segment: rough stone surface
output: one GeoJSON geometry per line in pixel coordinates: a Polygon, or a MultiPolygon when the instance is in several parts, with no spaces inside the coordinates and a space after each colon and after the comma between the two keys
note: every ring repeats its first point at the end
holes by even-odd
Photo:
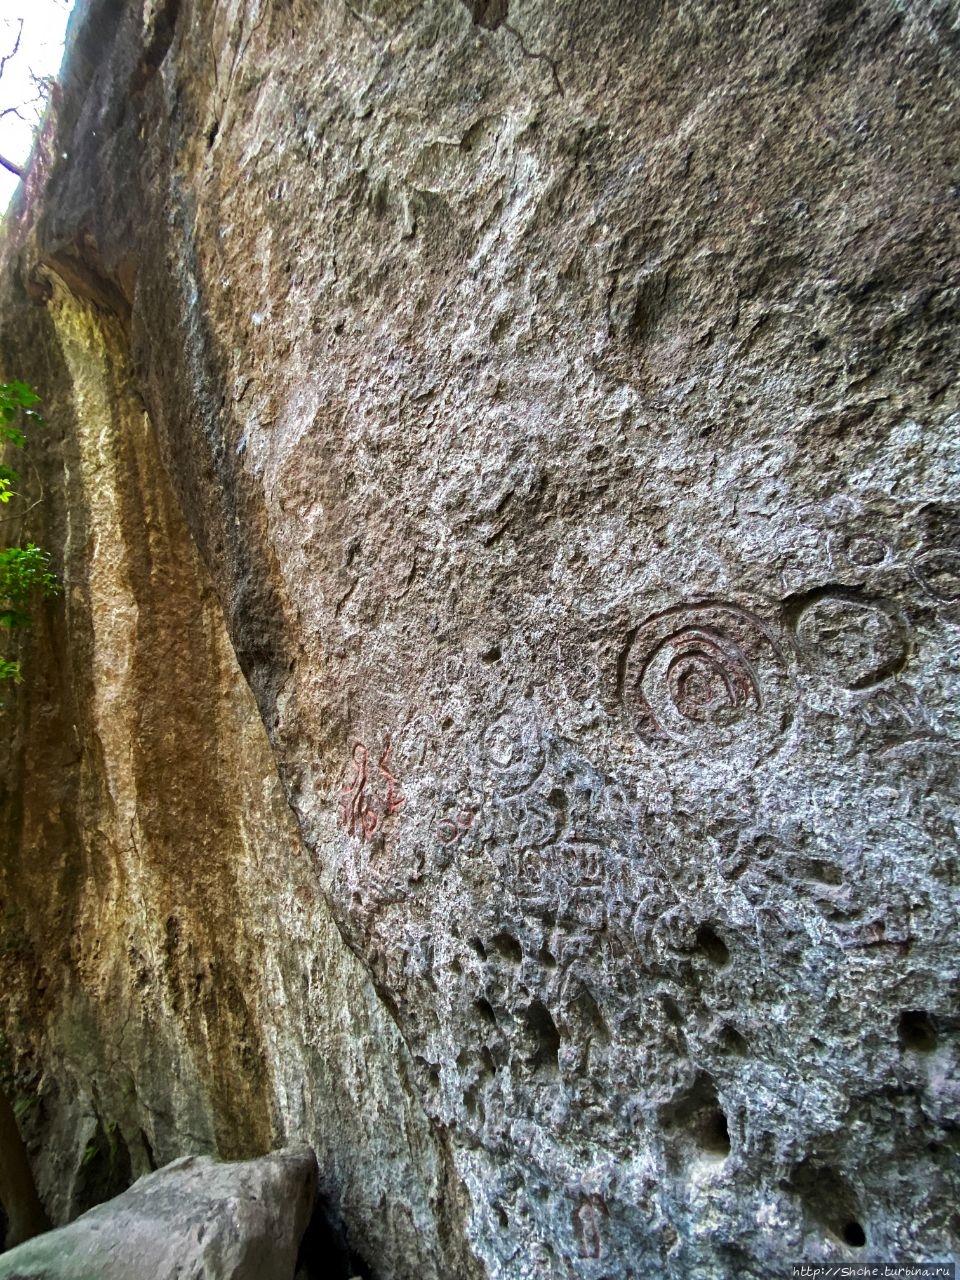
{"type": "Polygon", "coordinates": [[[247,1162],[223,1164],[206,1157],[186,1156],[138,1180],[127,1192],[87,1212],[71,1225],[47,1233],[0,1256],[0,1280],[157,1280],[292,1280],[300,1242],[314,1207],[317,1167],[312,1150],[285,1150],[247,1162]]]}
{"type": "Polygon", "coordinates": [[[26,533],[62,556],[63,599],[39,612],[23,656],[26,684],[5,697],[0,875],[0,1069],[31,1145],[41,1194],[53,1221],[63,1223],[177,1156],[195,1151],[247,1158],[284,1143],[307,1142],[319,1154],[322,1194],[334,1223],[380,1276],[416,1279],[470,1272],[461,1258],[458,1199],[448,1155],[417,1100],[409,1055],[356,958],[347,950],[333,922],[285,801],[262,725],[227,638],[220,609],[178,510],[130,372],[125,340],[117,321],[48,281],[50,296],[42,308],[8,288],[0,307],[5,325],[2,364],[44,390],[47,432],[35,436],[27,455],[42,481],[26,533]]]}
{"type": "MultiPolygon", "coordinates": [[[[716,4],[663,0],[474,1],[173,0],[144,6],[99,0],[77,22],[61,104],[20,220],[39,267],[20,266],[22,287],[53,309],[66,289],[112,315],[154,438],[256,701],[319,884],[411,1053],[413,1091],[445,1156],[447,1230],[491,1277],[759,1277],[788,1260],[955,1257],[960,1075],[955,983],[960,534],[958,475],[956,93],[960,36],[952,7],[923,0],[716,4]]],[[[255,976],[242,984],[254,1037],[269,1002],[255,976]]],[[[87,650],[123,667],[108,636],[87,650]]],[[[159,528],[155,562],[177,565],[159,528]]],[[[297,1013],[272,1023],[300,1035],[297,1013]]],[[[230,1045],[238,1026],[214,1020],[230,1045]]]]}

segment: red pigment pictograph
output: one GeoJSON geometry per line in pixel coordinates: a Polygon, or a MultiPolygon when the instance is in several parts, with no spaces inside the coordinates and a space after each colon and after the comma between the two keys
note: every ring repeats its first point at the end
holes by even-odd
{"type": "Polygon", "coordinates": [[[469,830],[474,820],[475,814],[464,809],[453,818],[442,819],[438,824],[436,830],[436,836],[442,845],[451,845],[460,839],[465,832],[469,830]]]}
{"type": "Polygon", "coordinates": [[[363,840],[371,839],[386,819],[402,808],[406,801],[400,790],[399,782],[388,766],[393,746],[388,736],[383,751],[376,766],[376,772],[371,772],[369,751],[361,741],[354,745],[340,797],[341,823],[348,833],[363,840]]]}

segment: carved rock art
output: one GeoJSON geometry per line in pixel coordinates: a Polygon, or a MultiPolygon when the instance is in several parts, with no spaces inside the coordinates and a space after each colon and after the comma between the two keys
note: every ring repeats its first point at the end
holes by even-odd
{"type": "Polygon", "coordinates": [[[845,540],[843,549],[846,556],[852,564],[863,567],[877,567],[890,558],[890,546],[880,538],[870,535],[854,535],[845,540]]]}
{"type": "MultiPolygon", "coordinates": [[[[37,625],[36,686],[10,744],[28,762],[55,737],[39,786],[9,793],[0,899],[23,877],[31,945],[0,949],[0,986],[19,1081],[50,1078],[73,1113],[110,1070],[78,1063],[78,989],[96,1010],[130,971],[116,1017],[130,1020],[131,1097],[108,1114],[135,1145],[199,1133],[220,1141],[221,1064],[253,1062],[259,1129],[245,1133],[245,1105],[227,1136],[239,1146],[298,1131],[329,1152],[329,1188],[371,1272],[404,1280],[624,1280],[777,1274],[788,1258],[827,1262],[850,1239],[920,1258],[955,1251],[957,1030],[954,1006],[960,717],[960,505],[957,494],[957,222],[949,216],[947,120],[956,117],[956,42],[945,4],[765,5],[583,3],[519,5],[523,45],[474,27],[463,4],[266,6],[250,4],[229,112],[209,72],[236,44],[213,0],[183,4],[167,59],[124,115],[143,25],[133,0],[89,0],[49,148],[29,180],[29,217],[13,218],[8,296],[63,270],[45,307],[23,298],[4,321],[4,359],[38,383],[67,363],[42,487],[96,520],[67,539],[65,600],[82,626],[37,625]],[[209,669],[210,731],[195,742],[226,743],[237,776],[278,774],[313,858],[260,857],[293,842],[267,823],[251,844],[246,815],[208,815],[168,745],[195,730],[181,706],[209,669]],[[176,649],[206,599],[218,602],[268,737],[247,763],[221,715],[224,667],[198,631],[188,675],[146,706],[159,656],[176,649]],[[165,922],[191,904],[223,1016],[203,1020],[191,996],[175,1024],[149,967],[165,922]],[[57,919],[81,923],[58,1005],[45,996],[22,1042],[17,1025],[57,919]],[[275,961],[261,965],[206,929],[205,893],[259,946],[259,917],[277,918],[275,961]],[[170,795],[183,828],[230,857],[198,878],[165,853],[170,795]],[[199,1103],[151,1066],[182,1040],[213,1081],[199,1103]],[[940,1043],[922,1062],[897,1027],[905,1011],[929,1013],[940,1043]],[[93,395],[92,367],[115,358],[136,402],[113,419],[114,381],[93,395]],[[180,600],[167,573],[194,543],[206,575],[180,600]],[[123,290],[118,318],[68,307],[69,280],[96,298],[123,290]],[[819,1207],[828,1168],[850,1188],[842,1219],[819,1207]],[[312,938],[304,903],[328,903],[336,939],[312,938]],[[136,876],[155,896],[127,962],[134,913],[136,876]],[[164,876],[125,852],[129,814],[164,876]],[[33,884],[36,847],[65,852],[58,874],[33,884]],[[114,946],[88,988],[84,975],[111,918],[114,946]],[[529,51],[562,59],[563,99],[529,51]],[[93,503],[112,452],[117,501],[93,503]],[[169,470],[176,490],[161,502],[146,481],[169,470]],[[249,888],[237,899],[234,848],[247,859],[249,888]],[[190,534],[163,546],[178,503],[190,534]],[[140,1037],[151,992],[158,1000],[153,1041],[140,1037]],[[332,974],[362,965],[341,998],[332,974]],[[129,548],[99,536],[123,525],[129,548]]],[[[40,1151],[59,1130],[40,1114],[32,1133],[40,1151]]],[[[48,527],[74,530],[61,504],[48,527]]]]}
{"type": "Polygon", "coordinates": [[[458,843],[473,824],[476,814],[470,810],[462,810],[457,812],[452,816],[442,818],[436,825],[435,834],[438,841],[446,847],[458,843]]]}
{"type": "Polygon", "coordinates": [[[544,769],[544,752],[539,729],[532,707],[524,704],[505,713],[488,728],[484,736],[484,753],[494,789],[501,795],[515,794],[529,787],[544,769]]]}
{"type": "Polygon", "coordinates": [[[960,553],[949,550],[933,550],[920,555],[912,566],[914,575],[925,592],[939,602],[947,604],[955,604],[960,601],[960,553]]]}
{"type": "Polygon", "coordinates": [[[736,742],[764,740],[777,733],[790,718],[792,701],[784,655],[771,629],[754,615],[733,604],[707,602],[677,606],[647,620],[636,632],[625,666],[622,692],[625,705],[633,712],[640,736],[650,745],[694,747],[700,750],[724,749],[736,742]]]}
{"type": "Polygon", "coordinates": [[[371,768],[368,748],[359,740],[353,747],[345,774],[340,796],[341,824],[350,835],[364,840],[371,839],[383,825],[384,821],[402,808],[406,801],[400,790],[398,782],[389,767],[393,747],[388,736],[375,768],[371,768]]]}
{"type": "Polygon", "coordinates": [[[927,727],[927,715],[925,707],[916,692],[910,688],[884,685],[871,694],[858,708],[859,717],[866,727],[900,735],[915,733],[927,727]]]}
{"type": "Polygon", "coordinates": [[[601,1223],[604,1218],[609,1216],[607,1207],[601,1196],[592,1196],[581,1201],[573,1212],[573,1225],[578,1241],[580,1258],[601,1259],[603,1252],[601,1223]]]}
{"type": "Polygon", "coordinates": [[[798,646],[805,663],[837,687],[858,691],[873,687],[902,669],[909,655],[909,643],[906,625],[893,605],[848,594],[816,594],[794,614],[794,629],[798,646]]]}

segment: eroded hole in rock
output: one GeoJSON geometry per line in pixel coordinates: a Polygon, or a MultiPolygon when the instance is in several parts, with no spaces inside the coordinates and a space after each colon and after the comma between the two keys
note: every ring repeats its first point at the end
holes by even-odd
{"type": "Polygon", "coordinates": [[[679,1028],[683,1026],[684,1019],[680,1009],[676,1002],[671,995],[662,992],[659,996],[659,1001],[664,1014],[670,1023],[674,1026],[679,1028]]]}
{"type": "Polygon", "coordinates": [[[851,1220],[843,1225],[842,1232],[842,1236],[845,1242],[852,1247],[857,1248],[863,1247],[866,1243],[866,1236],[863,1227],[857,1222],[851,1220]]]}
{"type": "Polygon", "coordinates": [[[496,30],[506,19],[508,15],[508,0],[461,0],[470,12],[474,23],[489,30],[496,30]]]}
{"type": "Polygon", "coordinates": [[[493,1009],[489,1001],[482,997],[478,997],[473,1003],[474,1008],[482,1020],[489,1025],[495,1027],[497,1026],[497,1020],[493,1009]]]}
{"type": "Polygon", "coordinates": [[[835,1168],[808,1157],[795,1168],[788,1185],[799,1197],[805,1211],[819,1227],[824,1228],[842,1241],[854,1247],[861,1247],[865,1242],[865,1233],[861,1225],[855,1192],[846,1178],[835,1168]]]}
{"type": "Polygon", "coordinates": [[[481,660],[484,664],[491,665],[501,660],[502,656],[502,650],[500,644],[494,644],[481,654],[481,660]]]}
{"type": "Polygon", "coordinates": [[[541,1000],[535,998],[524,1013],[524,1028],[532,1049],[529,1059],[530,1066],[537,1072],[555,1072],[559,1070],[558,1056],[561,1040],[559,1032],[549,1011],[541,1000]]]}
{"type": "Polygon", "coordinates": [[[722,1028],[719,1039],[721,1048],[725,1052],[740,1056],[746,1056],[749,1051],[749,1045],[746,1039],[736,1028],[728,1024],[722,1028]]]}
{"type": "Polygon", "coordinates": [[[805,869],[808,878],[827,885],[839,885],[843,883],[843,870],[832,863],[818,859],[812,859],[807,862],[805,869]]]}
{"type": "Polygon", "coordinates": [[[724,1156],[729,1154],[731,1147],[727,1119],[725,1113],[718,1107],[709,1110],[704,1114],[699,1129],[694,1135],[701,1148],[709,1154],[724,1156]]]}
{"type": "Polygon", "coordinates": [[[481,960],[486,961],[488,957],[486,948],[482,942],[478,937],[468,939],[470,947],[474,950],[481,960]]]}
{"type": "Polygon", "coordinates": [[[659,1113],[660,1121],[676,1152],[686,1148],[687,1154],[692,1154],[691,1147],[697,1152],[722,1158],[730,1154],[731,1145],[726,1115],[721,1106],[714,1080],[708,1072],[700,1070],[697,1074],[691,1086],[674,1101],[661,1107],[659,1113]]]}
{"type": "Polygon", "coordinates": [[[482,1125],[485,1120],[485,1109],[483,1103],[479,1099],[476,1086],[472,1086],[463,1094],[463,1100],[466,1111],[472,1118],[477,1120],[482,1125]]]}
{"type": "Polygon", "coordinates": [[[514,964],[520,964],[523,959],[523,951],[520,943],[510,932],[500,932],[489,940],[489,946],[501,956],[514,964]]]}
{"type": "Polygon", "coordinates": [[[561,787],[552,789],[547,797],[547,802],[553,810],[563,816],[567,813],[568,803],[567,796],[561,787]]]}
{"type": "Polygon", "coordinates": [[[936,1049],[938,1041],[937,1033],[933,1021],[927,1012],[920,1010],[902,1012],[898,1026],[898,1037],[900,1045],[904,1049],[928,1053],[936,1049]]]}
{"type": "Polygon", "coordinates": [[[589,988],[582,984],[577,994],[571,1003],[571,1012],[580,1023],[583,1033],[588,1036],[592,1035],[601,1043],[606,1044],[610,1042],[610,1032],[602,1012],[589,988]]]}
{"type": "Polygon", "coordinates": [[[731,957],[729,951],[723,940],[710,924],[704,923],[699,928],[696,935],[696,941],[698,949],[717,967],[727,966],[731,957]]]}
{"type": "Polygon", "coordinates": [[[415,1055],[412,1059],[420,1086],[425,1090],[434,1092],[439,1089],[441,1079],[438,1064],[429,1062],[420,1055],[415,1055]]]}

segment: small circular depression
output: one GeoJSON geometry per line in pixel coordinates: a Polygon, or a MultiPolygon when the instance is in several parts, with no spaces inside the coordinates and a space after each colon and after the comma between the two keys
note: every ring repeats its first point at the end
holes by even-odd
{"type": "Polygon", "coordinates": [[[864,1230],[860,1223],[852,1220],[844,1224],[841,1231],[842,1237],[846,1244],[854,1248],[862,1248],[866,1243],[866,1235],[864,1230]]]}
{"type": "Polygon", "coordinates": [[[709,924],[704,923],[699,927],[696,937],[697,946],[711,962],[718,967],[724,967],[729,963],[730,957],[729,950],[722,938],[709,924]]]}

